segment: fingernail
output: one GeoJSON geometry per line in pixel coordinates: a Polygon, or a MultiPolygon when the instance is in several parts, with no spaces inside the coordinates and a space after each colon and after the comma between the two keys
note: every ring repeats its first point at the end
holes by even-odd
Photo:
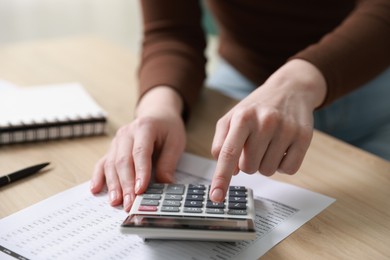
{"type": "Polygon", "coordinates": [[[126,210],[130,207],[131,203],[131,197],[128,193],[126,196],[125,194],[123,205],[124,209],[126,210]]]}
{"type": "Polygon", "coordinates": [[[90,185],[90,190],[94,190],[95,186],[95,182],[91,180],[90,185]]]}
{"type": "Polygon", "coordinates": [[[131,196],[130,199],[131,200],[130,203],[133,204],[135,199],[135,195],[133,194],[129,195],[131,196]]]}
{"type": "Polygon", "coordinates": [[[136,180],[135,188],[135,192],[138,194],[141,187],[141,180],[139,179],[136,180]]]}
{"type": "Polygon", "coordinates": [[[211,197],[213,201],[217,201],[219,202],[223,201],[223,193],[222,189],[218,188],[217,188],[215,189],[214,189],[211,195],[211,197]]]}
{"type": "Polygon", "coordinates": [[[110,192],[110,201],[113,202],[117,199],[117,192],[114,190],[110,192]]]}

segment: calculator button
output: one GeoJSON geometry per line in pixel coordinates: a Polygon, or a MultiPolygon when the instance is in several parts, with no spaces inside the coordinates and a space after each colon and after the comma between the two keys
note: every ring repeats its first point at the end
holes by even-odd
{"type": "Polygon", "coordinates": [[[247,195],[245,191],[229,191],[229,196],[242,197],[246,197],[247,195]]]}
{"type": "Polygon", "coordinates": [[[183,211],[187,213],[202,213],[202,208],[188,207],[184,207],[183,211]]]}
{"type": "Polygon", "coordinates": [[[157,194],[144,194],[143,197],[144,199],[159,200],[161,199],[161,195],[157,194]]]}
{"type": "Polygon", "coordinates": [[[149,188],[154,189],[164,189],[165,185],[161,183],[152,183],[148,186],[148,190],[149,188]]]}
{"type": "Polygon", "coordinates": [[[141,203],[140,203],[141,205],[150,206],[157,206],[159,205],[159,201],[158,200],[142,199],[141,203]]]}
{"type": "Polygon", "coordinates": [[[166,193],[167,194],[172,194],[181,195],[183,194],[185,189],[185,185],[177,184],[170,184],[167,186],[166,193]]]}
{"type": "Polygon", "coordinates": [[[234,197],[230,196],[229,198],[229,202],[233,203],[235,202],[246,203],[247,201],[246,197],[234,197]]]}
{"type": "Polygon", "coordinates": [[[229,186],[229,191],[247,191],[246,187],[244,186],[229,186]]]}
{"type": "Polygon", "coordinates": [[[247,215],[247,210],[230,209],[229,209],[227,213],[227,214],[232,215],[247,215]]]}
{"type": "Polygon", "coordinates": [[[157,207],[155,206],[146,206],[140,205],[142,206],[139,206],[138,210],[141,211],[157,211],[157,207]]]}
{"type": "Polygon", "coordinates": [[[161,194],[163,193],[163,189],[158,189],[150,188],[152,189],[147,189],[145,192],[145,194],[161,194]]]}
{"type": "Polygon", "coordinates": [[[163,206],[171,206],[180,207],[181,205],[181,201],[169,200],[164,200],[163,202],[163,206]]]}
{"type": "Polygon", "coordinates": [[[204,190],[196,189],[189,189],[187,192],[188,195],[204,195],[205,193],[205,191],[204,190]]]}
{"type": "Polygon", "coordinates": [[[180,208],[179,207],[169,206],[162,206],[161,209],[162,212],[179,212],[180,210],[180,208]]]}
{"type": "Polygon", "coordinates": [[[224,209],[222,208],[206,208],[206,213],[211,214],[224,214],[224,209]]]}
{"type": "Polygon", "coordinates": [[[166,194],[165,197],[166,200],[180,200],[178,201],[182,200],[183,196],[182,195],[170,194],[166,194]]]}
{"type": "Polygon", "coordinates": [[[187,195],[186,200],[191,200],[191,201],[193,200],[198,201],[202,201],[204,200],[204,196],[202,195],[187,195]]]}
{"type": "Polygon", "coordinates": [[[209,208],[223,208],[225,207],[225,203],[222,202],[220,203],[209,201],[207,201],[206,207],[209,208]]]}
{"type": "Polygon", "coordinates": [[[201,201],[185,201],[185,207],[201,207],[203,206],[203,202],[201,201]]]}
{"type": "Polygon", "coordinates": [[[188,189],[193,189],[204,190],[206,189],[205,185],[201,185],[200,183],[199,185],[193,184],[189,184],[188,187],[188,189]]]}
{"type": "Polygon", "coordinates": [[[246,208],[246,203],[229,203],[228,206],[229,209],[246,209],[247,207],[246,208]]]}

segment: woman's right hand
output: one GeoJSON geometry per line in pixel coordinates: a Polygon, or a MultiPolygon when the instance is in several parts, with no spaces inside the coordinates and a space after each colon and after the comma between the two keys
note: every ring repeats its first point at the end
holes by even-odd
{"type": "Polygon", "coordinates": [[[186,137],[185,134],[185,127],[181,115],[183,105],[180,97],[172,88],[162,86],[153,88],[143,96],[138,105],[136,112],[136,118],[130,123],[120,128],[117,132],[112,142],[108,151],[97,163],[94,170],[91,182],[91,192],[95,194],[100,192],[107,183],[110,202],[113,207],[122,203],[125,210],[129,211],[134,200],[136,194],[142,194],[146,189],[151,178],[152,167],[155,172],[156,181],[161,182],[173,182],[176,165],[185,148],[186,137]]]}

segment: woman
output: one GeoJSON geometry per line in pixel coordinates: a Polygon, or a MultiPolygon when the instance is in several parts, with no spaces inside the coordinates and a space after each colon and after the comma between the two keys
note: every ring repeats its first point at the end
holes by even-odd
{"type": "MultiPolygon", "coordinates": [[[[217,202],[223,200],[231,177],[240,170],[249,174],[258,172],[268,176],[278,171],[293,175],[299,168],[311,141],[314,125],[319,129],[367,149],[389,159],[390,120],[390,108],[386,104],[389,96],[390,60],[390,2],[386,0],[328,0],[324,1],[294,0],[267,1],[261,0],[234,0],[226,1],[208,0],[208,6],[214,15],[218,24],[220,42],[219,53],[223,61],[221,67],[208,79],[208,84],[231,96],[242,100],[218,121],[212,147],[212,154],[217,160],[217,167],[211,186],[210,198],[217,202]]],[[[185,121],[198,97],[206,76],[204,50],[206,43],[201,24],[201,8],[198,0],[143,0],[144,39],[139,78],[140,96],[135,120],[119,129],[108,152],[96,165],[91,184],[91,191],[97,194],[107,182],[111,204],[116,205],[123,203],[125,210],[129,210],[136,194],[142,193],[148,187],[152,166],[155,170],[157,182],[172,182],[176,164],[185,146],[185,121]]]]}

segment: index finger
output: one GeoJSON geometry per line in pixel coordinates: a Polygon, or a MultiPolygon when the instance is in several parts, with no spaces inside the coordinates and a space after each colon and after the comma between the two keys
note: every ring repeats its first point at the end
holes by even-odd
{"type": "Polygon", "coordinates": [[[222,202],[225,198],[228,186],[229,186],[232,175],[235,174],[241,153],[248,136],[247,131],[241,127],[231,127],[223,144],[218,156],[216,170],[213,177],[211,185],[210,194],[210,199],[215,202],[222,202]]]}
{"type": "Polygon", "coordinates": [[[146,190],[151,178],[152,168],[152,157],[154,149],[154,145],[156,138],[156,134],[154,130],[148,127],[137,129],[137,136],[134,140],[134,145],[132,153],[133,157],[135,173],[135,194],[142,194],[146,190]]]}

